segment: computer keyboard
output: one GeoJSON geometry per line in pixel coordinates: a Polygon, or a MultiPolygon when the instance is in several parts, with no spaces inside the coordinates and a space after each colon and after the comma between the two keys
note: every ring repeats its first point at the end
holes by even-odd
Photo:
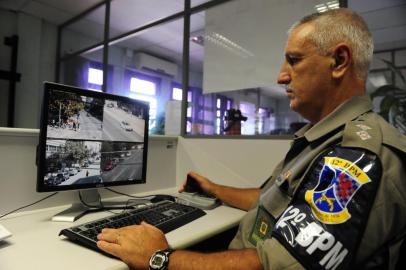
{"type": "Polygon", "coordinates": [[[63,235],[74,242],[97,251],[101,252],[101,250],[97,248],[97,236],[103,228],[118,228],[136,224],[139,224],[144,221],[157,227],[165,233],[169,232],[186,224],[206,214],[203,210],[189,205],[185,205],[170,201],[161,201],[138,209],[128,210],[120,214],[116,214],[86,223],[75,226],[62,230],[58,235],[63,235]]]}

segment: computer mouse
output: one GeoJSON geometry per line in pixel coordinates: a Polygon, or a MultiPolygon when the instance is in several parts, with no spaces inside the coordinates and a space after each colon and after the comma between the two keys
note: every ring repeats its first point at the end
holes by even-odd
{"type": "Polygon", "coordinates": [[[204,194],[205,192],[203,190],[194,178],[188,174],[187,177],[186,184],[184,188],[184,191],[190,193],[197,193],[204,194]]]}
{"type": "Polygon", "coordinates": [[[156,194],[158,195],[153,195],[155,196],[151,199],[150,200],[151,203],[155,203],[165,200],[173,201],[173,202],[175,201],[175,197],[170,195],[162,194],[156,194]]]}

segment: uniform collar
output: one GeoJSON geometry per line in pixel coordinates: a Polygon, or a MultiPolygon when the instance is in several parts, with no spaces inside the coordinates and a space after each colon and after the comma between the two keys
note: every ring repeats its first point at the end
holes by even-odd
{"type": "Polygon", "coordinates": [[[297,132],[295,134],[295,138],[304,136],[307,140],[307,141],[311,142],[317,139],[343,125],[349,121],[364,113],[372,110],[372,104],[369,96],[364,95],[362,96],[356,96],[349,99],[336,108],[335,110],[320,121],[314,125],[310,124],[305,126],[297,132]]]}

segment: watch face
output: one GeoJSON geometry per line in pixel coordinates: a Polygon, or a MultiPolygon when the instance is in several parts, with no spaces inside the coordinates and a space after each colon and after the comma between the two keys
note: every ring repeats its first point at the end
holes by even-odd
{"type": "Polygon", "coordinates": [[[150,264],[151,268],[156,269],[160,269],[164,264],[166,260],[166,259],[165,255],[161,254],[157,253],[159,254],[155,254],[151,259],[150,264]]]}

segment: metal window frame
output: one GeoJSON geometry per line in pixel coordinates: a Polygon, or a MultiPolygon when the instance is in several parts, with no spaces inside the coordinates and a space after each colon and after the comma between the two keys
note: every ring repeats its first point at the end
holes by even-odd
{"type": "MultiPolygon", "coordinates": [[[[132,30],[111,38],[110,39],[109,35],[111,8],[111,0],[104,0],[87,9],[78,15],[59,25],[57,31],[57,44],[56,57],[55,80],[60,83],[60,75],[61,63],[64,61],[82,54],[88,51],[97,49],[103,46],[103,80],[102,91],[106,92],[108,76],[108,47],[130,36],[150,28],[183,18],[184,20],[183,30],[182,80],[182,85],[183,89],[188,89],[189,81],[189,56],[190,20],[191,15],[205,10],[235,0],[213,0],[196,6],[192,8],[191,5],[191,0],[184,0],[184,7],[183,11],[171,15],[154,21],[136,28],[132,30]],[[67,27],[85,17],[95,10],[105,5],[104,35],[102,41],[76,51],[66,56],[61,56],[61,47],[62,31],[67,27]]],[[[183,91],[183,97],[181,111],[181,136],[185,136],[186,132],[187,94],[188,91],[183,91]]]]}
{"type": "MultiPolygon", "coordinates": [[[[108,76],[108,47],[130,36],[150,28],[183,18],[184,22],[183,35],[182,76],[182,85],[183,89],[188,89],[189,81],[189,67],[190,57],[189,53],[190,25],[190,17],[194,14],[225,3],[231,2],[236,0],[212,0],[196,6],[191,7],[191,0],[184,0],[184,10],[168,16],[164,17],[147,24],[141,26],[112,38],[109,37],[111,6],[111,0],[102,0],[102,1],[87,9],[78,15],[59,25],[57,31],[57,45],[56,54],[55,77],[55,81],[60,82],[60,74],[61,62],[77,56],[85,52],[97,49],[103,46],[103,80],[102,91],[106,92],[108,76]],[[102,6],[105,6],[105,11],[104,32],[103,41],[81,49],[72,53],[67,56],[61,56],[61,47],[62,31],[68,26],[76,22],[102,6]]],[[[187,95],[188,91],[183,91],[182,105],[181,110],[181,136],[185,137],[200,138],[230,138],[230,136],[218,135],[190,135],[186,134],[187,110],[187,95]]],[[[239,136],[231,136],[233,139],[238,138],[260,138],[271,138],[282,139],[293,138],[289,135],[241,135],[239,136]]],[[[346,0],[339,0],[340,7],[348,7],[348,1],[346,0]]]]}

